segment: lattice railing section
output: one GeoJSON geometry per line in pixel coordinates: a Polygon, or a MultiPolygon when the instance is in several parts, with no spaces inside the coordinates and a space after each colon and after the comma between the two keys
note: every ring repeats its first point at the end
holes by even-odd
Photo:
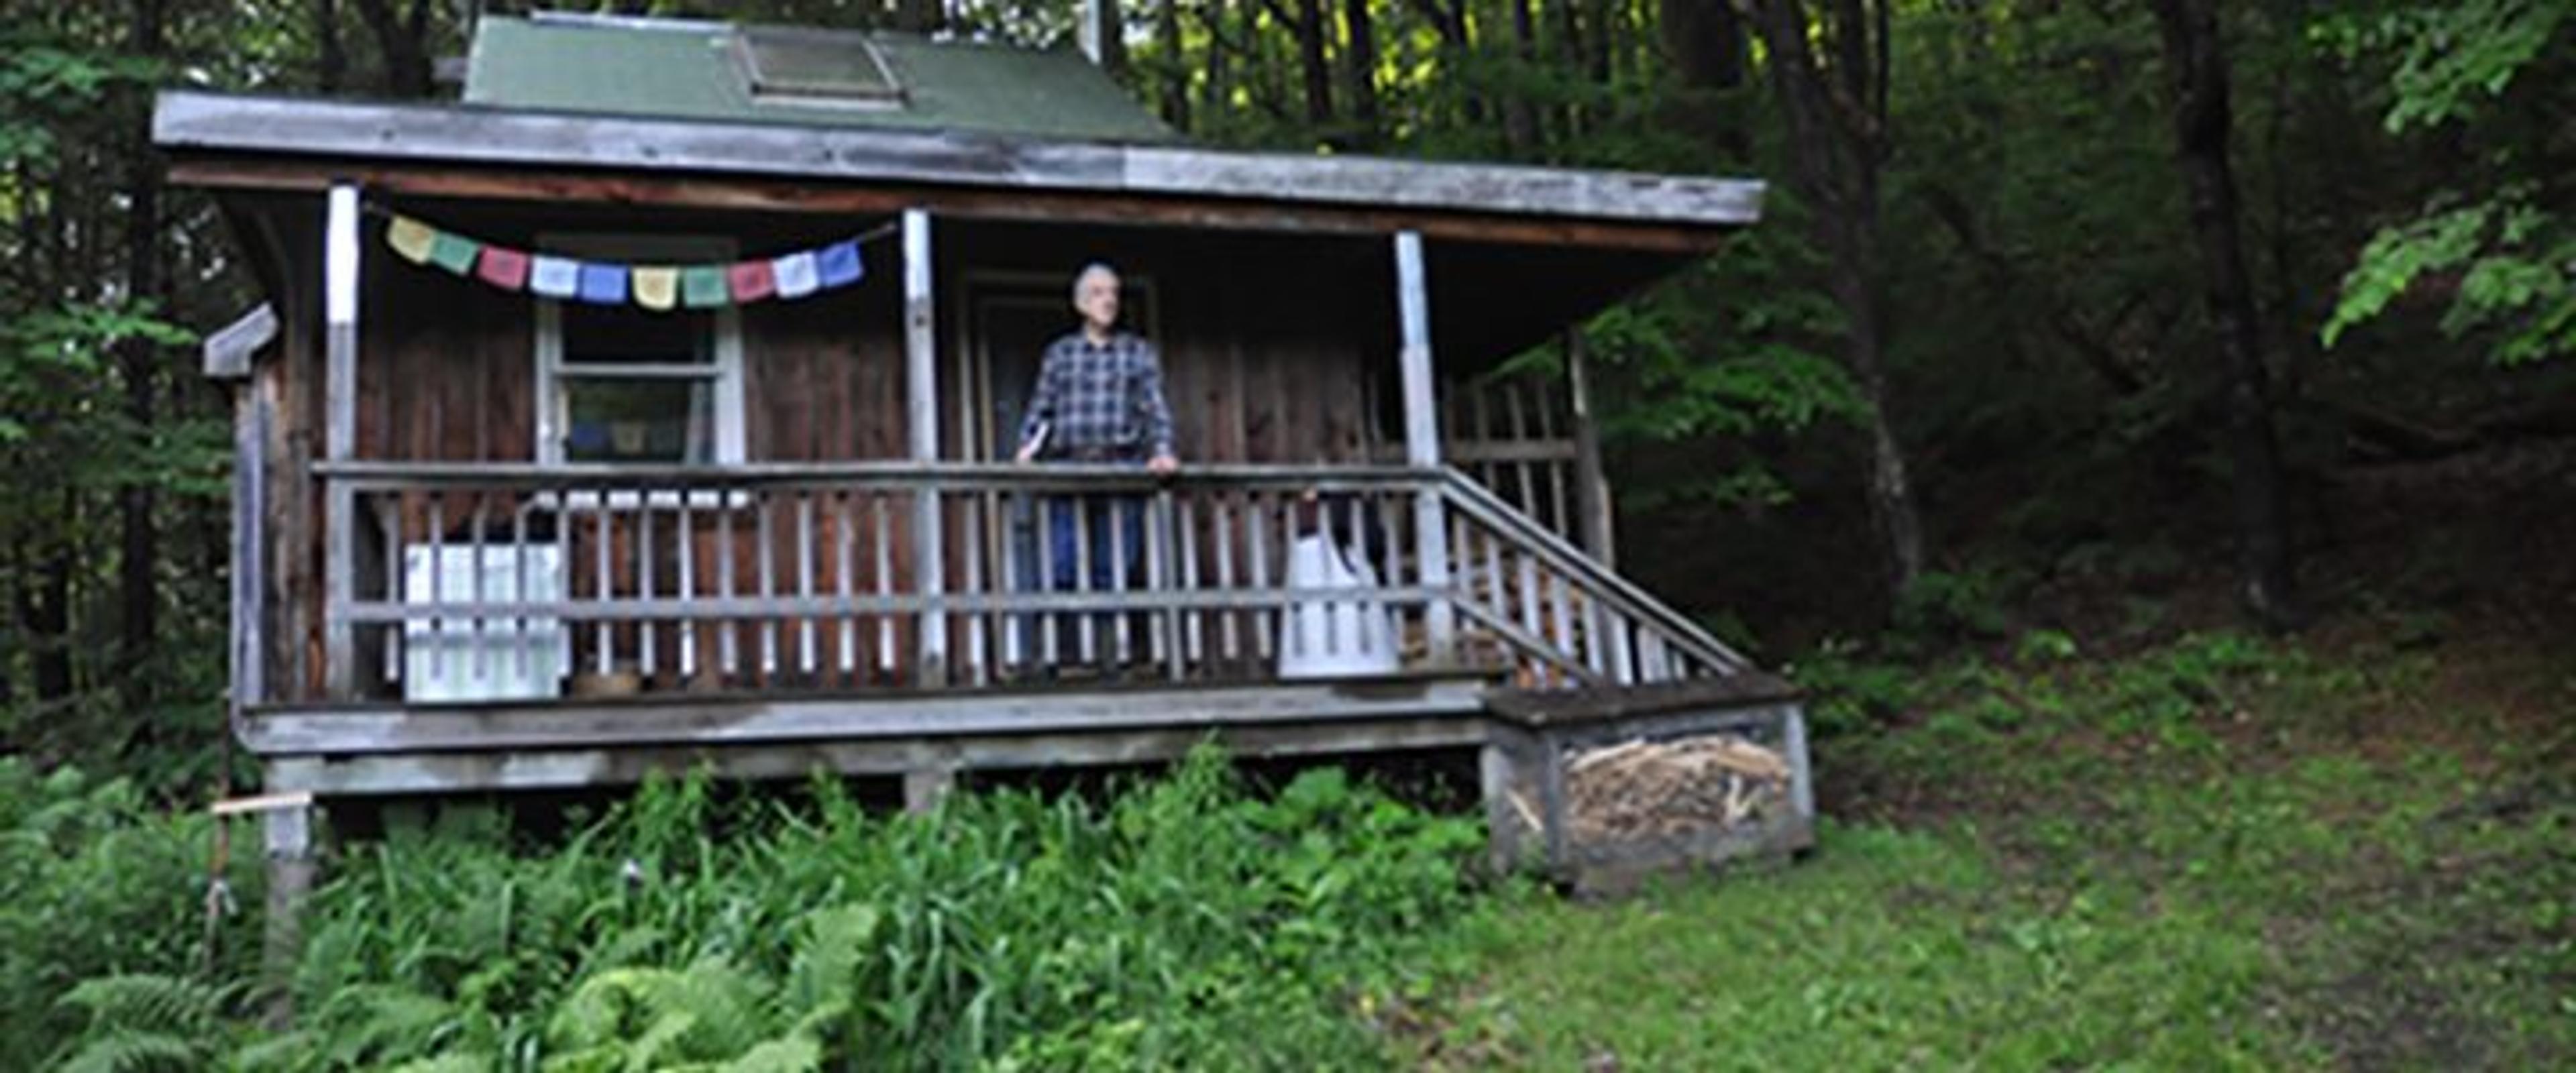
{"type": "Polygon", "coordinates": [[[1731,673],[1745,663],[1693,624],[1459,473],[1387,467],[1195,467],[1161,479],[1131,468],[853,463],[669,468],[347,463],[317,471],[354,524],[326,540],[330,592],[323,611],[328,697],[440,702],[697,693],[816,693],[1104,679],[1206,683],[1366,677],[1467,663],[1532,688],[1628,684],[1731,673]]]}

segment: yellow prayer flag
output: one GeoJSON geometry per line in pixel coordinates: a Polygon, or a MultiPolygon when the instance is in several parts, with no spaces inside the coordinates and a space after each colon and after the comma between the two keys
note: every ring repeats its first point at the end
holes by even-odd
{"type": "Polygon", "coordinates": [[[669,266],[637,266],[632,271],[633,294],[636,302],[647,309],[657,310],[670,310],[677,302],[680,273],[677,268],[669,266]]]}
{"type": "Polygon", "coordinates": [[[436,239],[435,229],[420,221],[403,215],[393,215],[386,233],[386,242],[397,254],[414,263],[424,263],[429,257],[436,239]]]}

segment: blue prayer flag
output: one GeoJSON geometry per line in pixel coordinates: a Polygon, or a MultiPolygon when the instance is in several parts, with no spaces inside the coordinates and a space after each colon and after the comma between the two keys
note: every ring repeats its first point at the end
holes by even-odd
{"type": "Polygon", "coordinates": [[[864,271],[857,240],[849,240],[825,247],[820,252],[817,265],[818,281],[821,287],[832,288],[848,285],[862,278],[864,271]]]}
{"type": "Polygon", "coordinates": [[[579,298],[589,303],[621,305],[627,303],[628,275],[624,265],[583,263],[579,268],[579,298]]]}

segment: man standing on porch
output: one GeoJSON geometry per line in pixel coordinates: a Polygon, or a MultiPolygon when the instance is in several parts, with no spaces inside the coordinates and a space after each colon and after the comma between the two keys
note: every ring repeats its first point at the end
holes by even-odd
{"type": "MultiPolygon", "coordinates": [[[[1019,430],[1018,462],[1041,460],[1081,464],[1142,465],[1152,473],[1168,474],[1179,466],[1172,444],[1172,419],[1161,384],[1158,351],[1152,343],[1119,328],[1120,278],[1109,265],[1096,262],[1083,267],[1074,280],[1071,302],[1082,320],[1079,328],[1048,345],[1019,430]]],[[[1124,496],[1097,500],[1072,499],[1047,505],[1047,539],[1052,568],[1047,583],[1056,590],[1073,590],[1086,572],[1091,591],[1113,591],[1132,575],[1142,538],[1141,502],[1124,496]]]]}

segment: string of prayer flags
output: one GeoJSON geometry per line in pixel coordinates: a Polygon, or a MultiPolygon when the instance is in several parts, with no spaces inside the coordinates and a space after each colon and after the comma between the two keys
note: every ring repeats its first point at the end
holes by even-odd
{"type": "Polygon", "coordinates": [[[633,304],[649,310],[706,309],[778,299],[793,300],[858,283],[866,275],[860,246],[884,231],[771,257],[721,263],[635,265],[558,256],[479,241],[404,215],[390,213],[384,241],[397,256],[410,263],[431,266],[505,290],[529,292],[545,298],[609,305],[633,304]]]}

